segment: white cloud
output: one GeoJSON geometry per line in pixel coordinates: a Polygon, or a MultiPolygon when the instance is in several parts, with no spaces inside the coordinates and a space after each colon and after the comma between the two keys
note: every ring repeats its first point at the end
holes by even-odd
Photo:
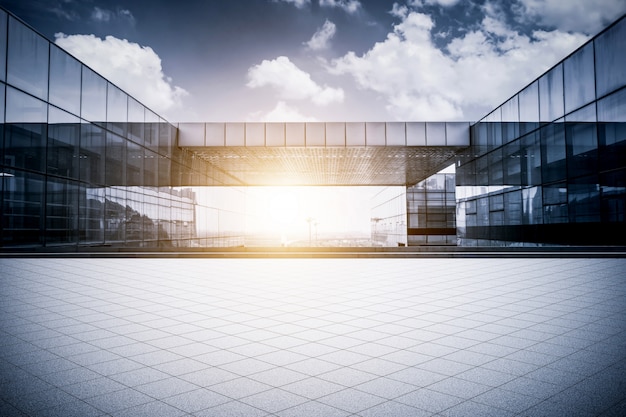
{"type": "Polygon", "coordinates": [[[342,9],[348,13],[352,14],[358,11],[361,6],[360,1],[356,0],[319,0],[319,5],[322,7],[338,7],[342,9]]]}
{"type": "Polygon", "coordinates": [[[310,49],[315,50],[320,50],[328,48],[330,40],[333,38],[336,32],[336,26],[332,21],[326,20],[322,27],[317,30],[309,41],[305,43],[310,49]]]}
{"type": "Polygon", "coordinates": [[[311,2],[309,1],[311,0],[272,0],[275,2],[280,2],[280,1],[288,3],[292,3],[298,8],[302,8],[311,2]]]}
{"type": "Polygon", "coordinates": [[[129,10],[125,9],[119,9],[115,11],[110,10],[106,9],[102,9],[98,7],[94,7],[91,13],[91,19],[97,22],[109,22],[116,19],[122,19],[134,24],[135,20],[134,16],[129,10]]]}
{"type": "Polygon", "coordinates": [[[432,40],[434,24],[430,16],[412,11],[408,13],[383,42],[378,43],[360,57],[351,52],[331,62],[329,69],[333,74],[351,74],[359,87],[376,92],[386,100],[388,113],[397,119],[412,120],[475,120],[519,90],[588,39],[583,34],[570,34],[559,31],[537,31],[530,37],[517,32],[491,17],[486,17],[478,29],[451,40],[446,50],[437,49],[432,40]]]}
{"type": "Polygon", "coordinates": [[[55,43],[70,53],[147,106],[158,113],[173,109],[181,106],[183,97],[189,94],[180,87],[172,85],[170,78],[166,77],[162,70],[160,57],[149,47],[110,36],[102,39],[92,35],[66,35],[62,33],[57,33],[55,43]]]}
{"type": "Polygon", "coordinates": [[[280,98],[286,100],[310,100],[314,103],[321,106],[336,102],[342,102],[344,98],[344,93],[342,89],[319,85],[312,80],[310,74],[300,69],[287,58],[289,57],[281,56],[273,60],[263,60],[261,64],[256,65],[248,69],[248,81],[247,86],[250,88],[257,88],[267,86],[272,87],[277,90],[280,98]]]}
{"type": "Polygon", "coordinates": [[[562,31],[579,32],[594,35],[611,22],[626,12],[626,2],[622,0],[597,0],[593,1],[585,0],[519,0],[520,7],[516,8],[518,19],[523,22],[532,21],[537,21],[544,25],[558,29],[562,31]]]}
{"type": "Polygon", "coordinates": [[[273,109],[267,113],[257,112],[248,115],[247,121],[279,122],[313,122],[318,121],[316,118],[304,115],[297,109],[287,104],[283,101],[279,101],[273,109]]]}
{"type": "Polygon", "coordinates": [[[438,5],[444,7],[450,7],[456,5],[461,0],[409,0],[407,5],[419,8],[417,7],[422,7],[425,5],[438,5]]]}

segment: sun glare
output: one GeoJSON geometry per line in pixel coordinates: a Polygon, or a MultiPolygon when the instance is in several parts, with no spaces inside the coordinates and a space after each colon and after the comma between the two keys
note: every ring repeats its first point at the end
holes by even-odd
{"type": "Polygon", "coordinates": [[[294,190],[288,189],[273,189],[269,194],[269,216],[272,223],[276,228],[287,228],[293,225],[298,217],[299,213],[298,195],[294,190]]]}

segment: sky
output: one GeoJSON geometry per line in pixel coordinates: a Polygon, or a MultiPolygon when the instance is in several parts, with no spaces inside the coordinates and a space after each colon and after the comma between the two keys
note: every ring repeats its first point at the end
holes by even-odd
{"type": "Polygon", "coordinates": [[[1,5],[171,122],[200,121],[476,121],[626,12],[626,0],[615,0],[261,0],[0,0],[1,5]]]}

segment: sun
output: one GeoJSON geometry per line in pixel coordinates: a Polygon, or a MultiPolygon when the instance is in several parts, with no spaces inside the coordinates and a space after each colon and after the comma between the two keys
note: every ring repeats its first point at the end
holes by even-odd
{"type": "Polygon", "coordinates": [[[290,189],[275,189],[270,193],[269,200],[269,216],[273,225],[282,229],[286,229],[293,226],[299,215],[298,198],[297,193],[290,189]]]}

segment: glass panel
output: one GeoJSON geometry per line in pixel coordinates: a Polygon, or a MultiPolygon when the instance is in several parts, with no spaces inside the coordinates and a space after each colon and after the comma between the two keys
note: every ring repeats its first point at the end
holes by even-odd
{"type": "Polygon", "coordinates": [[[144,106],[131,97],[129,97],[128,106],[128,117],[130,138],[137,143],[142,144],[144,143],[144,135],[145,115],[144,106]]]}
{"type": "Polygon", "coordinates": [[[104,184],[105,162],[105,145],[106,141],[104,129],[88,123],[83,123],[81,127],[80,152],[80,159],[79,168],[81,181],[91,184],[104,184]]]}
{"type": "Polygon", "coordinates": [[[566,135],[568,151],[568,170],[570,176],[590,175],[592,173],[596,173],[598,169],[598,143],[596,123],[596,105],[593,103],[567,116],[566,121],[566,135]]]}
{"type": "Polygon", "coordinates": [[[144,129],[145,139],[144,146],[154,150],[158,149],[158,131],[159,117],[153,112],[147,109],[146,108],[145,115],[145,121],[146,125],[144,129]]]}
{"type": "Polygon", "coordinates": [[[542,197],[542,187],[531,187],[533,188],[523,189],[522,192],[523,220],[524,224],[543,224],[542,197]]]}
{"type": "Polygon", "coordinates": [[[46,160],[46,133],[47,107],[45,103],[8,86],[7,95],[7,123],[5,127],[4,156],[4,163],[8,166],[27,169],[41,172],[45,172],[46,160]]]}
{"type": "Polygon", "coordinates": [[[544,223],[564,223],[568,222],[567,189],[565,183],[558,183],[556,184],[547,185],[543,187],[544,213],[543,220],[544,218],[544,223]]]}
{"type": "Polygon", "coordinates": [[[150,187],[158,187],[158,159],[156,153],[148,149],[144,149],[144,176],[142,185],[150,187]]]}
{"type": "Polygon", "coordinates": [[[8,83],[40,98],[46,100],[48,92],[48,72],[49,42],[21,23],[12,17],[9,17],[8,54],[8,60],[7,67],[8,71],[7,78],[8,83]]]}
{"type": "Polygon", "coordinates": [[[47,181],[46,210],[46,229],[45,236],[47,245],[64,244],[76,243],[78,238],[78,204],[79,188],[78,183],[70,180],[48,177],[47,181]]]}
{"type": "Polygon", "coordinates": [[[521,148],[520,153],[521,157],[522,181],[522,185],[541,185],[541,153],[540,136],[535,132],[534,132],[521,139],[521,148]]]}
{"type": "Polygon", "coordinates": [[[534,82],[519,93],[520,132],[520,134],[524,134],[538,128],[539,116],[538,82],[534,82]]]}
{"type": "Polygon", "coordinates": [[[594,62],[593,43],[589,43],[578,51],[564,62],[564,78],[565,110],[568,113],[594,100],[595,98],[595,83],[594,62]]]}
{"type": "Polygon", "coordinates": [[[104,242],[104,227],[105,223],[104,218],[105,194],[105,189],[88,187],[81,186],[79,198],[79,243],[99,244],[104,242]]]}
{"type": "Polygon", "coordinates": [[[107,125],[108,129],[122,136],[125,136],[127,132],[128,112],[128,95],[115,86],[109,83],[107,91],[107,125]]]}
{"type": "Polygon", "coordinates": [[[81,117],[84,119],[94,123],[103,124],[106,120],[107,83],[105,79],[86,67],[83,67],[82,76],[82,94],[81,117]]]}
{"type": "Polygon", "coordinates": [[[570,181],[568,188],[568,198],[570,222],[600,222],[600,187],[597,176],[590,176],[583,178],[570,181]]]}
{"type": "Polygon", "coordinates": [[[47,162],[47,173],[52,175],[66,177],[75,179],[79,179],[79,145],[80,129],[79,118],[56,108],[50,105],[49,112],[48,139],[47,162]]]}
{"type": "Polygon", "coordinates": [[[6,78],[6,67],[7,35],[8,25],[7,14],[4,10],[0,10],[0,80],[5,82],[6,78]]]}
{"type": "Polygon", "coordinates": [[[120,186],[125,185],[126,175],[126,140],[123,138],[110,132],[107,132],[106,137],[107,141],[106,145],[105,174],[106,181],[105,182],[107,186],[120,186]]]}
{"type": "Polygon", "coordinates": [[[623,39],[626,39],[626,21],[622,20],[619,24],[614,26],[596,38],[594,42],[596,62],[596,79],[597,97],[601,97],[625,85],[626,85],[626,44],[623,39]]]}
{"type": "Polygon", "coordinates": [[[50,102],[67,111],[76,115],[80,115],[81,91],[81,63],[56,46],[51,45],[50,68],[50,102]]]}
{"type": "Polygon", "coordinates": [[[125,189],[120,187],[108,187],[106,190],[105,213],[105,242],[123,242],[125,238],[126,193],[125,189]]]}
{"type": "Polygon", "coordinates": [[[143,179],[143,148],[131,142],[127,142],[127,161],[126,184],[134,186],[142,185],[143,179]]]}
{"type": "Polygon", "coordinates": [[[517,225],[522,224],[523,219],[522,202],[522,195],[521,191],[516,191],[512,192],[504,193],[504,208],[505,212],[504,217],[504,221],[506,225],[517,225]]]}
{"type": "Polygon", "coordinates": [[[623,89],[597,102],[600,151],[599,157],[602,162],[602,169],[607,170],[623,168],[626,160],[626,89],[623,89]]]}
{"type": "Polygon", "coordinates": [[[518,96],[514,96],[514,97],[502,105],[502,131],[503,143],[507,143],[519,136],[519,113],[518,96]]]}
{"type": "Polygon", "coordinates": [[[542,159],[542,177],[544,182],[548,182],[565,178],[567,173],[566,166],[566,149],[564,123],[560,122],[556,122],[545,126],[541,129],[542,159]]]}
{"type": "Polygon", "coordinates": [[[626,170],[622,170],[606,173],[601,176],[601,199],[602,221],[626,223],[626,170]]]}
{"type": "Polygon", "coordinates": [[[558,118],[563,116],[564,112],[563,81],[563,75],[562,64],[560,64],[539,79],[540,107],[540,120],[543,121],[550,122],[558,118]]]}
{"type": "Polygon", "coordinates": [[[45,102],[41,101],[10,87],[7,87],[6,122],[9,123],[46,123],[47,119],[47,106],[45,102]]]}
{"type": "Polygon", "coordinates": [[[40,246],[43,242],[44,218],[45,176],[16,170],[11,170],[12,176],[2,176],[4,195],[2,223],[3,221],[3,244],[9,246],[32,245],[40,246]]]}
{"type": "Polygon", "coordinates": [[[521,185],[520,175],[521,173],[520,140],[504,145],[503,152],[503,166],[504,184],[510,186],[517,186],[521,185]]]}

